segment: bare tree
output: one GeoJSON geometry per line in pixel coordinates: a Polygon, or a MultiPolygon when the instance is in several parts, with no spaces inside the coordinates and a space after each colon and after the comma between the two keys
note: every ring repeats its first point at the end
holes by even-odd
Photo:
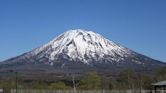
{"type": "Polygon", "coordinates": [[[75,75],[72,75],[72,79],[73,87],[73,91],[76,92],[76,86],[75,79],[75,75]]]}

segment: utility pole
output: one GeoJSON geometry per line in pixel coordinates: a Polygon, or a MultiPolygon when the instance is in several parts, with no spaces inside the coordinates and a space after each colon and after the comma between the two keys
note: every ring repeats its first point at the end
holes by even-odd
{"type": "Polygon", "coordinates": [[[18,72],[16,70],[15,75],[15,84],[16,92],[14,93],[17,93],[18,83],[17,85],[18,77],[18,72]]]}
{"type": "Polygon", "coordinates": [[[15,82],[15,93],[17,93],[17,88],[18,84],[17,86],[18,76],[18,72],[13,70],[10,70],[11,73],[14,74],[15,82]]]}

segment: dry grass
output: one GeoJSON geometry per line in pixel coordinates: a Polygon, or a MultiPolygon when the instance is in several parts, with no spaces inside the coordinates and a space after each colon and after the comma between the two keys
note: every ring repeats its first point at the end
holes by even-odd
{"type": "MultiPolygon", "coordinates": [[[[21,89],[17,90],[17,93],[154,93],[154,91],[151,92],[150,90],[140,90],[142,91],[138,90],[86,90],[88,91],[84,90],[80,90],[76,91],[70,90],[49,90],[39,89],[41,90],[37,89],[21,89]]],[[[16,93],[16,91],[15,90],[11,90],[11,93],[16,93]]],[[[164,93],[164,91],[160,91],[160,93],[164,93]]]]}

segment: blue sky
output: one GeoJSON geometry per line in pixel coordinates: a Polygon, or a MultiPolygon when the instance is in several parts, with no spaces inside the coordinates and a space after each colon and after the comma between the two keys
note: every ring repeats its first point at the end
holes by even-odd
{"type": "Polygon", "coordinates": [[[16,56],[40,46],[41,45],[46,43],[58,35],[69,29],[75,29],[80,28],[94,31],[113,41],[125,46],[135,51],[148,56],[155,59],[161,60],[166,62],[166,0],[0,0],[0,61],[16,56]]]}

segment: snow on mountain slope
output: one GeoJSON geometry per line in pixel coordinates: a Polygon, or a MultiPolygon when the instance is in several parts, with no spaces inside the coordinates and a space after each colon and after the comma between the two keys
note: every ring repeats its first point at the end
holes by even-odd
{"type": "Polygon", "coordinates": [[[39,56],[42,57],[44,56],[51,60],[55,60],[58,59],[58,55],[63,53],[65,55],[69,57],[66,57],[70,60],[78,61],[78,60],[88,64],[92,59],[97,61],[105,58],[105,56],[109,56],[111,59],[112,60],[116,61],[123,60],[123,58],[130,56],[133,52],[126,48],[114,43],[115,42],[110,41],[102,36],[98,34],[91,31],[87,31],[80,29],[76,29],[74,30],[70,30],[60,35],[59,36],[48,43],[38,48],[31,52],[30,51],[31,56],[37,55],[41,55],[39,56]]]}
{"type": "Polygon", "coordinates": [[[87,71],[94,70],[104,74],[109,74],[110,72],[114,75],[121,71],[125,69],[132,69],[137,72],[146,73],[152,73],[156,71],[162,67],[166,65],[165,63],[158,61],[143,55],[135,52],[111,41],[98,34],[91,31],[88,31],[80,29],[76,29],[74,30],[70,30],[60,35],[56,38],[44,45],[29,52],[23,54],[19,56],[11,58],[7,60],[0,63],[0,72],[10,71],[11,70],[15,70],[20,71],[25,74],[34,73],[34,74],[41,73],[57,73],[57,74],[61,73],[65,74],[70,73],[83,73],[87,71]]]}

